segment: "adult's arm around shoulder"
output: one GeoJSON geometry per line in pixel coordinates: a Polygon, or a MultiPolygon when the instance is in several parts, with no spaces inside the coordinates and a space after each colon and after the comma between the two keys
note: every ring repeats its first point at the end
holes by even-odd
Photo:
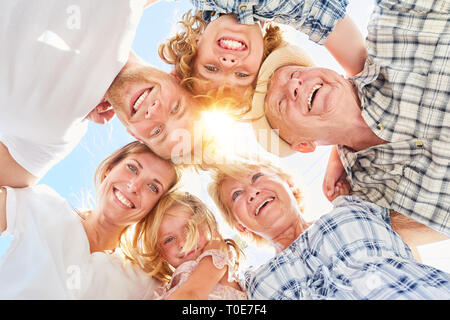
{"type": "Polygon", "coordinates": [[[6,198],[7,192],[5,188],[1,187],[0,188],[0,233],[6,230],[7,225],[6,216],[6,198]]]}
{"type": "Polygon", "coordinates": [[[39,180],[16,162],[9,152],[7,147],[2,143],[0,141],[0,186],[8,186],[17,188],[26,187],[34,184],[39,180]]]}

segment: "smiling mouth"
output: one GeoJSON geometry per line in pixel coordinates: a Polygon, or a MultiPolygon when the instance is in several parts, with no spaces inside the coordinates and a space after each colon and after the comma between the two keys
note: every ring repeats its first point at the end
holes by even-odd
{"type": "Polygon", "coordinates": [[[312,89],[308,98],[308,111],[311,111],[312,107],[313,101],[318,91],[322,86],[322,84],[316,84],[312,89]]]}
{"type": "Polygon", "coordinates": [[[271,202],[276,198],[273,197],[271,197],[269,198],[264,201],[257,207],[254,215],[257,216],[259,215],[261,209],[263,209],[267,204],[271,202]]]}
{"type": "Polygon", "coordinates": [[[220,38],[217,42],[218,46],[222,48],[222,49],[239,51],[243,51],[247,49],[248,47],[245,42],[242,41],[223,37],[225,38],[220,38]]]}
{"type": "Polygon", "coordinates": [[[122,192],[115,188],[114,187],[113,193],[114,191],[114,194],[119,201],[121,203],[127,207],[132,209],[135,208],[135,205],[122,194],[122,192]]]}
{"type": "Polygon", "coordinates": [[[153,87],[149,87],[151,88],[144,89],[142,93],[135,98],[134,103],[132,100],[131,105],[131,115],[133,115],[138,111],[140,107],[151,91],[152,91],[153,87]]]}

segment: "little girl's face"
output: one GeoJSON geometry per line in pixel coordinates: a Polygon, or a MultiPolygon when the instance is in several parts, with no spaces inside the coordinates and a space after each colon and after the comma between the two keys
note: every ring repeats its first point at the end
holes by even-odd
{"type": "Polygon", "coordinates": [[[262,30],[258,24],[249,25],[239,24],[234,15],[224,15],[209,23],[204,32],[198,40],[198,51],[194,66],[194,75],[199,78],[209,80],[208,83],[197,89],[205,91],[211,89],[216,88],[225,83],[227,83],[238,89],[244,90],[251,86],[256,79],[262,60],[264,45],[262,30]]]}
{"type": "Polygon", "coordinates": [[[158,231],[158,237],[163,257],[169,264],[176,268],[181,264],[187,261],[194,260],[201,254],[208,241],[202,228],[199,228],[199,235],[197,243],[188,253],[181,252],[186,240],[185,228],[188,221],[192,216],[192,213],[186,207],[179,205],[175,205],[168,209],[164,216],[158,231]]]}

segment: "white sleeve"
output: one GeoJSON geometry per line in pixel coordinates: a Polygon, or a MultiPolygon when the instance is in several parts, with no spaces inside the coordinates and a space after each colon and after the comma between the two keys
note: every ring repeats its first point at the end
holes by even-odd
{"type": "Polygon", "coordinates": [[[57,163],[70,153],[74,149],[85,133],[87,129],[87,120],[86,123],[81,126],[77,137],[69,143],[53,144],[42,144],[16,137],[7,136],[0,133],[0,140],[7,148],[10,154],[18,164],[34,176],[38,178],[42,177],[57,163]]]}

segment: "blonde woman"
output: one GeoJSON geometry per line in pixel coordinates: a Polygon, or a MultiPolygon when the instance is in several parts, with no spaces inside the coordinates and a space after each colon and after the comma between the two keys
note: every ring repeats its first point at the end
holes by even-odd
{"type": "Polygon", "coordinates": [[[5,254],[0,258],[0,299],[135,299],[152,298],[159,281],[148,276],[136,266],[125,261],[120,254],[121,236],[137,222],[145,218],[161,197],[173,187],[178,180],[178,174],[172,164],[156,156],[150,149],[140,142],[132,142],[117,151],[101,163],[97,169],[95,176],[97,203],[92,210],[85,212],[74,210],[70,204],[52,189],[44,185],[26,188],[0,188],[0,227],[1,235],[10,235],[13,239],[5,254]]]}
{"type": "Polygon", "coordinates": [[[278,168],[269,163],[252,163],[248,161],[241,161],[229,165],[225,165],[215,171],[209,191],[227,222],[238,231],[252,239],[269,244],[275,248],[276,255],[266,263],[255,269],[245,272],[246,291],[250,299],[446,299],[450,298],[450,275],[435,268],[418,263],[414,258],[410,249],[393,229],[388,210],[353,196],[340,196],[333,201],[334,209],[321,217],[316,221],[308,221],[302,216],[299,202],[301,195],[288,175],[278,168]]]}
{"type": "Polygon", "coordinates": [[[136,226],[136,231],[130,239],[128,246],[131,250],[126,253],[130,259],[138,262],[144,270],[165,283],[157,292],[158,299],[195,299],[225,300],[246,299],[246,295],[239,284],[238,277],[239,261],[243,253],[232,239],[225,239],[220,235],[217,223],[213,214],[203,202],[189,193],[176,192],[168,194],[162,198],[158,205],[147,218],[136,226]]]}

